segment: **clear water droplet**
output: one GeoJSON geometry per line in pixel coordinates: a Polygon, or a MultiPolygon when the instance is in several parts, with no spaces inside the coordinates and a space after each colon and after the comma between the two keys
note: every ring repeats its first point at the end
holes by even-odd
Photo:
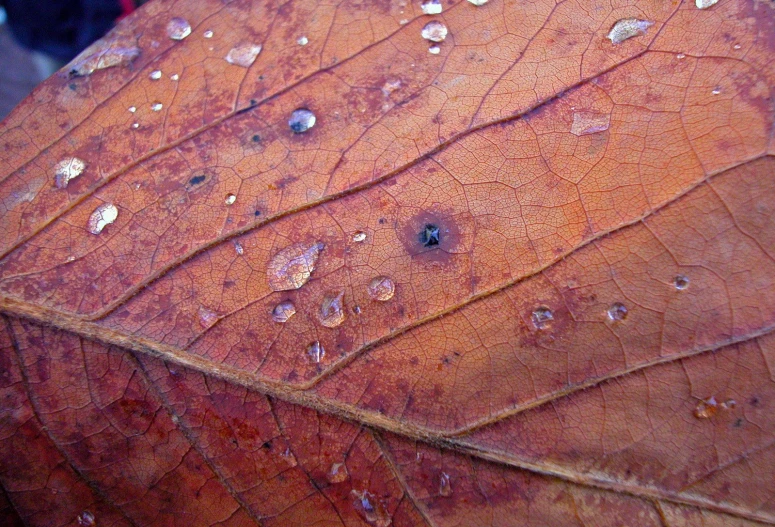
{"type": "Polygon", "coordinates": [[[728,410],[733,409],[735,408],[737,404],[735,400],[733,399],[728,399],[721,403],[720,404],[720,408],[724,410],[728,410]]]}
{"type": "Polygon", "coordinates": [[[359,243],[365,241],[367,237],[366,233],[362,231],[358,231],[353,234],[352,238],[353,242],[355,242],[359,243]]]}
{"type": "Polygon", "coordinates": [[[152,80],[157,80],[161,79],[162,75],[162,72],[159,70],[155,70],[149,74],[149,78],[152,80]]]}
{"type": "Polygon", "coordinates": [[[615,302],[608,308],[607,313],[608,318],[612,321],[622,321],[626,319],[628,315],[628,311],[627,307],[623,304],[619,302],[615,302]]]}
{"type": "Polygon", "coordinates": [[[172,74],[170,77],[171,80],[174,81],[178,81],[180,77],[179,76],[178,74],[172,74]]]}
{"type": "Polygon", "coordinates": [[[244,249],[242,245],[238,242],[235,241],[234,243],[235,251],[238,255],[243,255],[244,253],[244,249]]]}
{"type": "Polygon", "coordinates": [[[171,19],[166,28],[167,34],[172,40],[182,40],[188,36],[191,32],[191,27],[187,20],[179,17],[176,17],[171,19]]]}
{"type": "Polygon", "coordinates": [[[204,328],[208,328],[212,326],[218,319],[217,313],[203,306],[200,306],[198,312],[200,325],[204,328]]]}
{"type": "Polygon", "coordinates": [[[307,354],[309,358],[313,363],[317,364],[321,362],[325,355],[325,349],[319,341],[315,341],[307,347],[307,354]]]}
{"type": "Polygon", "coordinates": [[[248,44],[242,44],[231,49],[224,59],[229,63],[238,66],[246,68],[250,67],[255,61],[262,49],[262,45],[248,44]]]}
{"type": "Polygon", "coordinates": [[[163,107],[163,104],[159,102],[155,103],[151,106],[151,108],[152,110],[156,112],[161,111],[163,107]]]}
{"type": "Polygon", "coordinates": [[[698,9],[706,9],[716,4],[719,0],[695,0],[695,4],[698,9]]]}
{"type": "Polygon", "coordinates": [[[547,328],[554,319],[552,311],[548,307],[540,306],[533,311],[531,316],[532,322],[535,328],[541,330],[547,328]]]}
{"type": "Polygon", "coordinates": [[[626,18],[616,22],[610,31],[606,38],[610,39],[613,45],[617,45],[627,40],[636,36],[645,34],[648,28],[654,25],[655,22],[633,18],[626,18]]]}
{"type": "Polygon", "coordinates": [[[721,94],[722,91],[720,87],[716,86],[711,92],[713,95],[717,95],[721,94]]]}
{"type": "Polygon", "coordinates": [[[742,47],[742,45],[738,43],[738,44],[733,45],[733,49],[736,50],[740,50],[742,47]]]}
{"type": "Polygon", "coordinates": [[[290,301],[282,301],[275,306],[272,311],[272,318],[275,322],[279,323],[283,323],[287,322],[290,318],[296,314],[296,309],[294,304],[290,301]]]}
{"type": "Polygon", "coordinates": [[[229,193],[231,194],[227,194],[225,198],[225,204],[228,205],[232,205],[236,200],[236,195],[229,193]]]}
{"type": "Polygon", "coordinates": [[[56,187],[62,189],[66,188],[71,180],[76,178],[82,174],[86,167],[86,163],[82,160],[76,157],[71,157],[59,161],[54,167],[55,183],[56,187]]]}
{"type": "Polygon", "coordinates": [[[324,247],[324,243],[316,242],[309,245],[296,244],[279,251],[268,264],[267,273],[270,288],[274,291],[294,290],[303,286],[309,279],[314,269],[320,253],[324,247]]]}
{"type": "Polygon", "coordinates": [[[685,57],[687,56],[683,53],[678,53],[676,56],[677,59],[680,60],[687,58],[685,57]]]}
{"type": "Polygon", "coordinates": [[[134,123],[130,126],[134,129],[136,129],[140,127],[139,123],[134,123]]]}
{"type": "Polygon", "coordinates": [[[570,132],[577,136],[599,133],[608,129],[610,125],[610,114],[591,112],[574,112],[573,121],[570,132]]]}
{"type": "Polygon", "coordinates": [[[135,113],[137,109],[135,106],[130,106],[128,109],[129,112],[131,113],[135,113]]]}
{"type": "Polygon", "coordinates": [[[395,283],[390,277],[384,276],[377,276],[372,279],[368,285],[368,294],[373,300],[382,301],[387,301],[394,297],[395,289],[395,283]]]}
{"type": "Polygon", "coordinates": [[[428,50],[430,54],[436,55],[440,54],[441,49],[440,46],[436,45],[432,45],[434,46],[430,46],[428,50]]]}
{"type": "Polygon", "coordinates": [[[354,499],[353,506],[358,513],[366,522],[375,527],[389,527],[392,522],[382,502],[374,495],[366,490],[360,491],[353,489],[350,494],[354,499]]]}
{"type": "Polygon", "coordinates": [[[349,478],[349,473],[345,464],[343,463],[333,463],[330,468],[327,474],[327,479],[331,484],[341,483],[345,481],[349,478]]]}
{"type": "Polygon", "coordinates": [[[344,291],[331,291],[326,294],[323,299],[318,316],[321,324],[325,327],[330,328],[334,328],[339,326],[345,321],[346,317],[343,300],[344,291]]]}
{"type": "Polygon", "coordinates": [[[316,122],[316,117],[314,113],[308,109],[304,108],[300,108],[293,111],[289,119],[288,124],[291,129],[294,133],[304,133],[313,127],[316,122]]]}
{"type": "Polygon", "coordinates": [[[684,290],[688,288],[689,284],[689,278],[684,275],[677,275],[674,279],[674,285],[677,290],[684,290]]]}
{"type": "Polygon", "coordinates": [[[447,36],[448,32],[447,27],[442,23],[438,21],[431,21],[422,28],[421,33],[422,38],[434,42],[443,42],[447,36]]]}
{"type": "Polygon", "coordinates": [[[486,4],[490,0],[468,0],[470,3],[476,6],[481,6],[486,4]]]}
{"type": "Polygon", "coordinates": [[[208,39],[212,38],[214,34],[212,30],[207,30],[203,33],[203,37],[207,39],[208,39]]]}
{"type": "Polygon", "coordinates": [[[105,203],[96,208],[89,218],[88,227],[89,232],[96,235],[101,233],[106,226],[113,223],[117,219],[118,213],[118,209],[111,203],[105,203]]]}
{"type": "Polygon", "coordinates": [[[93,513],[87,510],[83,510],[77,517],[76,519],[78,527],[92,527],[96,526],[96,519],[93,513]]]}
{"type": "Polygon", "coordinates": [[[309,41],[307,37],[306,36],[302,36],[297,39],[297,44],[301,46],[303,46],[307,45],[309,41]]]}
{"type": "Polygon", "coordinates": [[[694,410],[694,416],[699,419],[706,419],[714,417],[718,411],[718,404],[714,396],[711,396],[698,402],[694,410]]]}
{"type": "Polygon", "coordinates": [[[421,7],[423,14],[430,15],[440,14],[444,8],[439,0],[424,0],[421,5],[421,7]]]}
{"type": "Polygon", "coordinates": [[[451,485],[450,476],[446,473],[442,472],[440,476],[439,485],[439,495],[445,497],[451,496],[453,492],[451,485]]]}

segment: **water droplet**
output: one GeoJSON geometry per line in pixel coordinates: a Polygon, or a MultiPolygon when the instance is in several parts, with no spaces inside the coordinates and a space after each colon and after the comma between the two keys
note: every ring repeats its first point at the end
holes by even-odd
{"type": "Polygon", "coordinates": [[[319,315],[319,320],[324,327],[331,328],[337,327],[343,323],[346,317],[343,305],[343,291],[331,291],[326,294],[321,305],[319,315]]]}
{"type": "Polygon", "coordinates": [[[307,350],[307,354],[309,358],[313,363],[317,364],[321,362],[325,355],[325,350],[318,340],[308,346],[307,350]]]}
{"type": "Polygon", "coordinates": [[[156,103],[154,103],[151,107],[152,110],[156,112],[161,111],[163,107],[163,104],[158,102],[156,103]]]}
{"type": "Polygon", "coordinates": [[[176,17],[171,19],[166,28],[167,35],[174,40],[182,40],[188,36],[191,32],[191,27],[187,20],[179,17],[176,17]]]}
{"type": "Polygon", "coordinates": [[[135,106],[130,106],[128,109],[129,112],[131,113],[135,113],[137,109],[135,106]]]}
{"type": "Polygon", "coordinates": [[[292,131],[297,134],[305,132],[312,128],[316,122],[316,117],[313,112],[305,108],[300,108],[293,111],[289,119],[288,124],[292,131]]]}
{"type": "Polygon", "coordinates": [[[608,308],[607,313],[608,318],[612,321],[622,321],[626,319],[628,315],[628,310],[626,306],[621,303],[617,302],[614,303],[608,308]]]}
{"type": "Polygon", "coordinates": [[[689,278],[683,275],[677,275],[674,279],[674,285],[677,290],[684,290],[688,288],[689,284],[689,278]]]}
{"type": "Polygon", "coordinates": [[[83,510],[77,517],[77,525],[80,527],[94,527],[96,524],[96,520],[94,514],[87,510],[83,510]]]}
{"type": "Polygon", "coordinates": [[[443,23],[436,21],[431,21],[422,28],[421,33],[422,38],[434,42],[440,42],[444,41],[448,33],[448,29],[443,23]]]}
{"type": "Polygon", "coordinates": [[[100,205],[91,215],[88,222],[88,231],[96,235],[101,233],[104,228],[115,221],[118,215],[118,209],[111,203],[105,203],[107,204],[100,205]]]}
{"type": "Polygon", "coordinates": [[[443,11],[443,7],[440,0],[424,0],[421,5],[422,12],[427,15],[432,15],[439,14],[443,11]]]}
{"type": "Polygon", "coordinates": [[[378,301],[388,301],[394,296],[395,288],[395,284],[393,280],[386,276],[377,276],[371,280],[368,286],[368,293],[371,298],[378,301]]]}
{"type": "Polygon", "coordinates": [[[200,325],[204,328],[208,328],[212,326],[218,319],[217,313],[203,306],[200,306],[198,312],[200,325]]]}
{"type": "Polygon", "coordinates": [[[447,473],[442,472],[440,476],[439,491],[439,495],[446,497],[451,496],[453,492],[450,481],[450,477],[447,473]]]}
{"type": "Polygon", "coordinates": [[[543,306],[540,306],[533,311],[531,316],[532,322],[536,329],[541,330],[547,328],[553,319],[554,319],[552,311],[547,307],[543,306]]]}
{"type": "Polygon", "coordinates": [[[231,49],[225,58],[228,63],[242,67],[248,68],[253,64],[262,49],[262,45],[248,44],[242,44],[231,49]]]}
{"type": "Polygon", "coordinates": [[[366,522],[375,527],[389,527],[392,522],[383,504],[371,493],[365,490],[359,491],[353,489],[350,494],[354,499],[353,506],[356,510],[366,522]]]}
{"type": "Polygon", "coordinates": [[[157,80],[161,79],[162,75],[162,72],[159,70],[154,70],[154,71],[150,73],[149,78],[152,80],[157,80]]]}
{"type": "Polygon", "coordinates": [[[303,286],[309,279],[311,274],[314,270],[320,252],[324,247],[324,243],[316,242],[310,245],[297,244],[286,248],[277,253],[268,264],[267,273],[270,288],[274,291],[280,291],[297,289],[303,286]]]}
{"type": "Polygon", "coordinates": [[[676,56],[676,57],[678,60],[682,60],[682,59],[686,58],[686,55],[683,53],[678,53],[676,56]]]}
{"type": "Polygon", "coordinates": [[[235,250],[235,252],[239,255],[243,255],[244,253],[244,249],[242,245],[238,242],[234,242],[235,250]]]}
{"type": "Polygon", "coordinates": [[[440,230],[437,225],[431,224],[426,224],[422,231],[419,234],[419,242],[425,247],[429,247],[438,246],[440,243],[440,230]]]}
{"type": "Polygon", "coordinates": [[[307,45],[309,41],[307,37],[306,36],[302,36],[297,39],[297,44],[301,46],[303,46],[307,45]]]}
{"type": "Polygon", "coordinates": [[[86,167],[86,163],[82,160],[76,157],[72,157],[61,160],[54,166],[55,182],[56,187],[62,189],[66,188],[71,180],[80,176],[86,167]]]}
{"type": "Polygon", "coordinates": [[[610,114],[604,114],[592,112],[574,112],[573,121],[570,132],[576,136],[580,136],[602,132],[608,129],[610,124],[610,114]]]}
{"type": "Polygon", "coordinates": [[[434,46],[430,46],[428,50],[430,54],[436,55],[440,54],[441,48],[437,45],[432,45],[434,46]]]}
{"type": "Polygon", "coordinates": [[[695,4],[698,9],[706,9],[716,4],[719,0],[695,0],[695,4]]]}
{"type": "Polygon", "coordinates": [[[140,128],[139,127],[139,123],[134,123],[130,126],[134,129],[140,128]]]}
{"type": "Polygon", "coordinates": [[[735,400],[733,399],[727,399],[727,400],[721,403],[720,406],[721,409],[726,410],[734,409],[735,408],[737,404],[735,400]]]}
{"type": "Polygon", "coordinates": [[[481,6],[486,4],[490,0],[468,0],[470,3],[476,6],[481,6]]]}
{"type": "Polygon", "coordinates": [[[365,241],[367,237],[366,233],[362,231],[357,231],[357,232],[353,234],[352,238],[353,242],[355,242],[359,243],[365,241]]]}
{"type": "Polygon", "coordinates": [[[179,75],[177,74],[172,74],[170,77],[171,80],[174,81],[178,81],[179,79],[179,75]]]}
{"type": "Polygon", "coordinates": [[[360,315],[362,311],[360,307],[361,306],[355,305],[352,309],[353,313],[357,315],[360,315]]]}
{"type": "Polygon", "coordinates": [[[720,87],[718,87],[718,86],[714,88],[711,93],[714,95],[718,95],[721,94],[722,91],[720,87]]]}
{"type": "Polygon", "coordinates": [[[214,34],[212,30],[207,30],[203,33],[203,37],[207,39],[208,39],[212,38],[214,34]]]}
{"type": "Polygon", "coordinates": [[[615,45],[619,44],[630,38],[640,35],[645,34],[648,28],[655,24],[651,21],[641,20],[634,18],[626,18],[616,22],[607,36],[607,38],[615,45]]]}
{"type": "Polygon", "coordinates": [[[291,301],[284,301],[279,303],[273,308],[272,313],[272,318],[275,322],[282,323],[287,322],[290,318],[296,314],[296,309],[294,305],[291,301]]]}
{"type": "Polygon", "coordinates": [[[287,447],[284,452],[280,454],[285,460],[291,467],[294,467],[298,465],[298,463],[295,457],[291,452],[289,447],[287,447]]]}
{"type": "Polygon", "coordinates": [[[382,87],[381,91],[385,97],[389,97],[392,93],[400,88],[402,83],[397,78],[393,80],[387,80],[382,87]]]}
{"type": "Polygon", "coordinates": [[[696,406],[694,412],[694,416],[699,419],[705,419],[714,417],[718,411],[718,404],[714,396],[712,396],[705,399],[699,401],[696,406]]]}
{"type": "Polygon", "coordinates": [[[341,483],[345,481],[349,478],[349,474],[347,469],[344,463],[333,463],[330,468],[329,472],[327,474],[327,479],[331,484],[341,483]]]}
{"type": "Polygon", "coordinates": [[[741,44],[738,43],[738,44],[733,45],[733,49],[736,50],[740,50],[742,48],[741,44]]]}
{"type": "Polygon", "coordinates": [[[232,205],[236,200],[236,195],[232,194],[227,194],[225,198],[225,204],[228,205],[232,205]]]}

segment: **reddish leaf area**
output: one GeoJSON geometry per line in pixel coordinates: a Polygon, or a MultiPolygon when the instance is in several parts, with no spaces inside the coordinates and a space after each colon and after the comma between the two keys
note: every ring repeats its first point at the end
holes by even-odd
{"type": "Polygon", "coordinates": [[[520,2],[285,2],[156,0],[144,6],[33,93],[0,127],[0,346],[0,523],[11,525],[328,525],[332,526],[743,525],[775,524],[775,219],[775,107],[775,12],[768,2],[737,0],[603,4],[520,2]]]}

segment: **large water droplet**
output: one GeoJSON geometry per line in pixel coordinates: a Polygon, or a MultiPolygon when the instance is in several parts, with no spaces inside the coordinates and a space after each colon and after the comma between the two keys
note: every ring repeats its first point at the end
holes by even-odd
{"type": "Polygon", "coordinates": [[[316,117],[314,113],[308,109],[304,108],[300,108],[293,111],[289,119],[288,124],[291,129],[294,133],[304,133],[313,127],[316,122],[316,117]]]}
{"type": "Polygon", "coordinates": [[[431,21],[422,28],[421,35],[424,39],[435,42],[443,42],[447,36],[448,32],[447,27],[442,23],[438,21],[431,21]]]}
{"type": "Polygon", "coordinates": [[[655,22],[633,18],[626,18],[616,22],[607,36],[607,37],[614,45],[618,45],[626,40],[639,35],[645,34],[648,28],[654,25],[655,22]]]}
{"type": "Polygon", "coordinates": [[[367,237],[366,233],[362,231],[357,231],[359,232],[354,233],[352,237],[353,242],[357,242],[359,243],[365,241],[367,237]]]}
{"type": "Polygon", "coordinates": [[[695,4],[698,9],[706,9],[716,4],[719,0],[695,0],[695,4]]]}
{"type": "Polygon", "coordinates": [[[262,49],[262,45],[248,44],[242,44],[231,49],[225,58],[228,63],[242,67],[248,68],[253,64],[262,49]]]}
{"type": "Polygon", "coordinates": [[[345,320],[346,316],[343,304],[344,291],[333,291],[327,293],[322,302],[319,314],[319,319],[322,325],[329,328],[333,328],[342,324],[345,320]]]}
{"type": "Polygon", "coordinates": [[[443,7],[440,0],[424,0],[421,5],[422,12],[427,15],[432,15],[439,14],[443,11],[443,7]]]}
{"type": "Polygon", "coordinates": [[[394,296],[395,288],[395,284],[393,280],[386,276],[377,276],[371,280],[368,286],[368,293],[371,298],[378,301],[388,301],[394,296]]]}
{"type": "Polygon", "coordinates": [[[387,527],[391,525],[392,521],[387,512],[383,504],[371,493],[365,490],[361,491],[353,489],[350,494],[354,499],[353,506],[356,510],[366,522],[375,527],[387,527]]]}
{"type": "Polygon", "coordinates": [[[610,115],[592,112],[574,112],[573,121],[570,132],[576,136],[580,136],[602,132],[608,129],[610,124],[610,115]]]}
{"type": "Polygon", "coordinates": [[[537,308],[533,311],[531,316],[532,322],[536,329],[541,330],[547,328],[554,318],[552,311],[548,307],[542,306],[537,308]]]}
{"type": "Polygon", "coordinates": [[[274,321],[280,323],[284,323],[288,321],[292,316],[296,314],[296,309],[294,304],[290,301],[284,301],[279,303],[273,308],[272,313],[272,317],[274,321]]]}
{"type": "Polygon", "coordinates": [[[628,311],[627,307],[623,304],[619,302],[615,302],[608,308],[607,313],[608,318],[612,321],[622,321],[626,319],[628,315],[628,311]]]}
{"type": "Polygon", "coordinates": [[[268,264],[267,273],[270,288],[274,291],[280,291],[297,289],[303,286],[309,279],[311,274],[314,270],[320,252],[324,247],[324,243],[316,242],[310,245],[297,244],[286,248],[277,253],[268,264]]]}
{"type": "Polygon", "coordinates": [[[714,417],[718,411],[718,404],[714,396],[712,396],[705,399],[699,401],[696,406],[694,412],[694,416],[699,419],[705,419],[714,417]]]}
{"type": "Polygon", "coordinates": [[[96,526],[96,519],[93,513],[87,510],[83,510],[77,517],[76,519],[78,527],[92,527],[96,526]]]}
{"type": "Polygon", "coordinates": [[[218,314],[215,312],[203,306],[200,306],[198,312],[200,325],[204,328],[208,328],[217,322],[218,318],[218,314]]]}
{"type": "Polygon", "coordinates": [[[187,37],[191,32],[191,27],[187,20],[179,17],[176,17],[171,19],[166,28],[167,34],[172,40],[181,40],[187,37]]]}
{"type": "Polygon", "coordinates": [[[81,175],[86,167],[86,163],[82,160],[76,157],[72,157],[61,160],[54,166],[55,180],[55,186],[61,189],[66,188],[71,180],[81,175]]]}
{"type": "Polygon", "coordinates": [[[450,477],[447,473],[442,472],[440,476],[439,489],[439,495],[446,497],[451,496],[453,492],[451,485],[450,477]]]}
{"type": "Polygon", "coordinates": [[[88,231],[96,235],[101,233],[106,226],[113,223],[117,219],[118,213],[118,209],[111,203],[107,203],[97,207],[90,217],[88,223],[88,231]]]}
{"type": "Polygon", "coordinates": [[[307,350],[307,354],[310,361],[316,364],[321,362],[325,355],[325,349],[318,340],[308,346],[307,350]]]}
{"type": "Polygon", "coordinates": [[[330,483],[334,484],[344,482],[349,478],[349,474],[346,466],[342,463],[333,463],[330,468],[327,474],[327,479],[330,483]]]}
{"type": "Polygon", "coordinates": [[[684,290],[688,288],[689,284],[689,278],[684,275],[677,275],[674,279],[674,285],[677,290],[684,290]]]}

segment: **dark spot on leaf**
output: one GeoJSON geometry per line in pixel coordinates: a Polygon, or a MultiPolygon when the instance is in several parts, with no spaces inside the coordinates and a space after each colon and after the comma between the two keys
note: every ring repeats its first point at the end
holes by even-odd
{"type": "Polygon", "coordinates": [[[69,85],[69,89],[73,91],[76,91],[77,89],[77,87],[75,83],[70,83],[69,85]]]}
{"type": "Polygon", "coordinates": [[[267,449],[271,449],[272,445],[271,441],[267,441],[262,444],[262,448],[267,449]]]}
{"type": "Polygon", "coordinates": [[[261,215],[261,211],[260,210],[256,210],[253,215],[257,217],[261,215]]]}
{"type": "Polygon", "coordinates": [[[426,224],[419,234],[419,242],[425,247],[429,247],[438,246],[440,242],[440,236],[441,236],[439,228],[434,224],[426,224]]]}
{"type": "Polygon", "coordinates": [[[190,179],[189,183],[192,185],[197,185],[205,181],[206,177],[206,175],[200,175],[194,177],[190,179]]]}
{"type": "Polygon", "coordinates": [[[260,136],[257,134],[256,134],[252,136],[252,141],[255,142],[260,142],[260,136]]]}

